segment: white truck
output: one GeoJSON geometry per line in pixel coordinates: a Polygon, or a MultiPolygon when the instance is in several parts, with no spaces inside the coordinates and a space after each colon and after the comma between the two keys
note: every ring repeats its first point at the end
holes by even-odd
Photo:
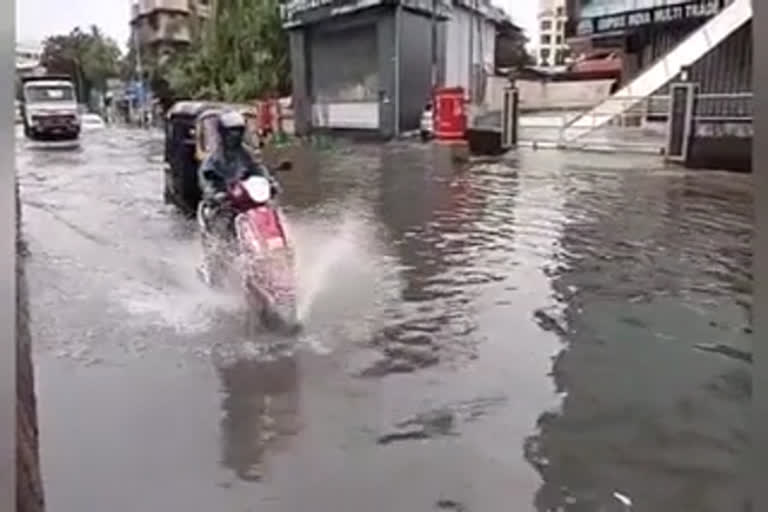
{"type": "Polygon", "coordinates": [[[25,137],[35,140],[75,140],[79,138],[81,129],[81,121],[74,84],[68,76],[49,76],[24,77],[22,84],[22,114],[25,137]]]}

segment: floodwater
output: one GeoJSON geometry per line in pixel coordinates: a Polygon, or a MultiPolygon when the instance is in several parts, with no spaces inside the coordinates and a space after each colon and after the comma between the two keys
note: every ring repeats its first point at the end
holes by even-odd
{"type": "Polygon", "coordinates": [[[746,421],[750,397],[752,188],[750,176],[665,169],[655,158],[522,150],[500,162],[458,167],[429,147],[413,143],[353,145],[339,143],[328,151],[299,153],[293,170],[282,175],[285,208],[298,249],[304,332],[290,344],[245,331],[241,300],[234,294],[213,294],[196,280],[200,252],[192,224],[162,202],[162,136],[134,130],[111,129],[88,134],[79,150],[41,150],[17,143],[17,165],[21,183],[39,403],[43,474],[49,509],[59,512],[212,511],[368,512],[417,511],[719,512],[742,511],[741,458],[748,449],[746,421]]]}

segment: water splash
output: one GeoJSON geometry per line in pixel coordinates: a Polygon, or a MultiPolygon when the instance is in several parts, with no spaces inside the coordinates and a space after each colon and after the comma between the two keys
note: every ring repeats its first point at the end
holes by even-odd
{"type": "MultiPolygon", "coordinates": [[[[359,217],[351,214],[330,215],[290,218],[290,235],[296,247],[297,263],[297,312],[300,322],[307,327],[296,343],[314,352],[325,353],[333,350],[332,341],[354,319],[358,321],[367,315],[386,294],[380,283],[380,263],[374,255],[381,252],[369,224],[359,217]]],[[[109,293],[120,309],[163,328],[170,328],[182,335],[208,334],[218,326],[224,325],[227,336],[234,336],[238,345],[245,343],[244,335],[225,326],[238,326],[247,313],[240,289],[213,290],[200,281],[196,271],[202,259],[202,247],[195,236],[184,240],[166,241],[154,251],[144,251],[134,254],[129,250],[124,251],[118,264],[122,273],[121,286],[109,293]]],[[[257,334],[252,335],[258,337],[259,351],[270,342],[257,334]]],[[[115,267],[106,271],[113,274],[115,267]]]]}
{"type": "MultiPolygon", "coordinates": [[[[382,282],[389,278],[381,275],[382,262],[376,257],[383,252],[375,235],[374,225],[361,216],[358,208],[349,208],[346,212],[316,212],[311,215],[289,217],[288,229],[296,248],[298,316],[305,329],[295,343],[318,354],[335,350],[335,342],[352,325],[363,324],[366,318],[379,317],[374,312],[383,299],[390,296],[382,282]]],[[[225,339],[236,344],[257,340],[259,345],[270,345],[269,336],[259,332],[250,332],[246,327],[247,307],[239,287],[220,291],[209,288],[198,278],[197,267],[202,260],[202,247],[195,233],[187,233],[182,236],[139,251],[123,246],[119,248],[120,256],[116,258],[115,247],[98,247],[98,254],[88,254],[95,260],[101,261],[102,273],[114,275],[104,281],[122,283],[119,287],[108,292],[116,311],[127,313],[162,329],[170,329],[183,336],[203,335],[210,341],[218,342],[225,339]]],[[[211,347],[207,345],[199,349],[207,352],[211,347]]]]}
{"type": "Polygon", "coordinates": [[[155,323],[164,327],[170,327],[180,334],[189,334],[203,332],[211,327],[213,323],[224,315],[240,315],[244,307],[242,297],[233,290],[214,290],[204,284],[197,275],[197,267],[202,259],[199,243],[189,240],[167,246],[165,252],[151,256],[144,255],[139,259],[133,259],[132,265],[126,267],[126,278],[118,289],[114,290],[113,295],[129,313],[151,318],[155,323]]]}
{"type": "MultiPolygon", "coordinates": [[[[349,216],[344,218],[338,223],[334,223],[335,228],[316,222],[301,222],[293,228],[296,233],[294,237],[297,248],[298,299],[297,316],[301,322],[306,322],[319,298],[333,286],[341,285],[340,273],[333,273],[344,269],[353,273],[357,270],[361,270],[367,263],[364,253],[367,243],[364,222],[349,216]]],[[[344,280],[348,279],[350,275],[344,275],[344,280]]]]}

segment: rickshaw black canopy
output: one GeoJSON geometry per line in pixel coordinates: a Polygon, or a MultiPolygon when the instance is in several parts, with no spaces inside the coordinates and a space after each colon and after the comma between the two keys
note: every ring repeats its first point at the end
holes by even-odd
{"type": "Polygon", "coordinates": [[[219,142],[217,127],[218,116],[226,110],[248,111],[248,107],[212,102],[183,101],[174,104],[168,112],[165,125],[165,160],[167,164],[165,172],[165,198],[167,203],[173,203],[188,214],[194,214],[201,196],[198,180],[198,171],[201,161],[216,148],[219,142]]]}

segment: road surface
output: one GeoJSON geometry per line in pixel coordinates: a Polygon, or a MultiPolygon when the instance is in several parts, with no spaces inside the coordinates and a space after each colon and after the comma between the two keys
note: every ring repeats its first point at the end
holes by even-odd
{"type": "Polygon", "coordinates": [[[193,225],[162,202],[162,136],[155,132],[111,128],[86,135],[80,150],[49,150],[17,142],[17,163],[22,189],[45,489],[49,510],[288,512],[549,511],[724,512],[742,510],[741,459],[747,449],[746,420],[751,391],[749,362],[734,356],[750,350],[752,197],[750,176],[665,169],[649,157],[520,150],[503,161],[456,168],[426,145],[336,145],[328,152],[299,154],[294,170],[282,175],[285,207],[298,248],[304,333],[290,345],[245,330],[241,302],[237,294],[213,294],[194,275],[200,252],[193,225]]]}

